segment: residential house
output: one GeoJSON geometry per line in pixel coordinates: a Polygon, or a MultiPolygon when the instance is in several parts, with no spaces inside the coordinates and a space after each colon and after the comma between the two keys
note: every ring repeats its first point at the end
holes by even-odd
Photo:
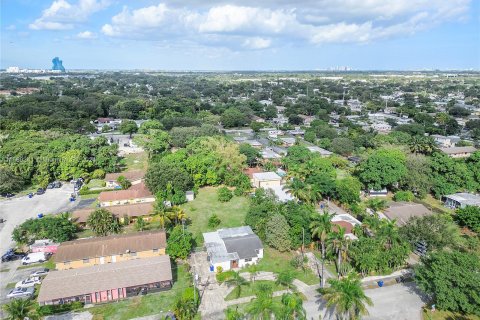
{"type": "Polygon", "coordinates": [[[242,268],[248,265],[255,264],[263,257],[263,245],[258,236],[254,234],[249,225],[235,228],[221,229],[214,232],[203,233],[204,243],[208,256],[208,260],[210,263],[210,271],[220,271],[218,270],[226,271],[232,269],[242,268]]]}
{"type": "Polygon", "coordinates": [[[457,143],[462,140],[461,139],[461,138],[457,136],[449,136],[435,135],[431,135],[431,136],[434,140],[436,144],[440,147],[446,148],[455,147],[456,143],[457,143]]]}
{"type": "Polygon", "coordinates": [[[308,127],[310,127],[311,123],[316,119],[315,116],[309,116],[301,114],[298,115],[298,116],[303,119],[303,124],[308,127]]]}
{"type": "Polygon", "coordinates": [[[395,220],[397,225],[402,226],[406,224],[410,218],[415,217],[421,217],[434,214],[427,208],[421,204],[409,202],[393,202],[387,209],[383,211],[384,216],[392,221],[395,220]]]}
{"type": "Polygon", "coordinates": [[[155,201],[155,197],[153,195],[146,186],[142,180],[139,184],[133,185],[127,190],[110,191],[100,192],[98,199],[101,207],[105,207],[117,205],[138,203],[153,202],[155,201]]]}
{"type": "Polygon", "coordinates": [[[307,150],[308,149],[313,153],[320,153],[321,157],[328,157],[332,155],[333,153],[325,149],[321,148],[317,146],[307,146],[307,150]]]}
{"type": "Polygon", "coordinates": [[[131,182],[132,185],[138,184],[141,183],[141,182],[145,175],[145,171],[143,170],[130,170],[132,171],[128,171],[120,173],[110,173],[106,174],[104,179],[106,184],[106,187],[113,188],[120,187],[120,184],[118,183],[118,179],[121,175],[122,176],[131,182]]]}
{"type": "Polygon", "coordinates": [[[273,151],[271,148],[266,148],[262,150],[261,153],[262,158],[266,160],[278,159],[282,158],[282,156],[273,151]]]}
{"type": "Polygon", "coordinates": [[[120,262],[135,259],[141,259],[158,256],[165,255],[166,241],[166,235],[164,231],[159,230],[157,231],[147,231],[129,234],[113,235],[104,237],[88,238],[64,242],[60,244],[54,257],[57,270],[74,269],[82,268],[97,265],[120,262]]]}
{"type": "MultiPolygon", "coordinates": [[[[154,213],[154,209],[153,202],[148,202],[144,203],[140,203],[122,205],[108,206],[104,208],[118,218],[120,222],[124,223],[125,216],[126,217],[135,219],[141,216],[146,220],[149,220],[151,215],[154,213]]],[[[72,212],[72,220],[73,218],[77,224],[85,225],[89,216],[97,208],[82,208],[72,212]]]]}
{"type": "Polygon", "coordinates": [[[477,150],[475,147],[471,146],[468,146],[464,147],[458,147],[440,148],[441,151],[449,156],[449,157],[454,158],[466,158],[471,156],[477,150]]]}
{"type": "Polygon", "coordinates": [[[295,138],[289,137],[283,137],[279,139],[281,140],[279,141],[282,141],[283,146],[288,147],[293,146],[295,144],[296,140],[295,138]]]}
{"type": "Polygon", "coordinates": [[[442,197],[445,206],[452,208],[464,208],[467,206],[479,206],[480,208],[480,195],[476,194],[466,193],[458,193],[454,194],[448,195],[442,197]]]}
{"type": "Polygon", "coordinates": [[[52,240],[48,239],[43,239],[41,240],[37,240],[32,244],[29,246],[32,253],[38,252],[51,253],[56,253],[59,245],[58,243],[54,243],[52,240]]]}
{"type": "Polygon", "coordinates": [[[168,255],[164,255],[145,259],[138,259],[108,264],[91,266],[80,269],[65,270],[49,272],[42,282],[37,300],[40,305],[53,305],[64,304],[78,301],[86,304],[90,304],[121,300],[130,297],[134,297],[142,294],[171,289],[173,281],[170,259],[168,255]]]}
{"type": "Polygon", "coordinates": [[[274,172],[260,172],[258,173],[253,173],[252,176],[252,183],[255,188],[267,188],[276,186],[280,186],[282,178],[277,174],[274,172]]]}
{"type": "Polygon", "coordinates": [[[361,226],[361,222],[349,214],[345,213],[341,214],[334,214],[331,220],[332,222],[336,227],[335,228],[341,227],[345,229],[345,238],[350,238],[348,239],[354,240],[358,239],[353,233],[353,228],[356,226],[361,226]]]}

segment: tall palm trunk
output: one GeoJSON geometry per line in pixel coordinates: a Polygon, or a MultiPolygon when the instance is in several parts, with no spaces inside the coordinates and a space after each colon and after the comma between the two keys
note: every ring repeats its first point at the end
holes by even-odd
{"type": "Polygon", "coordinates": [[[325,251],[325,242],[323,241],[321,242],[322,256],[322,262],[321,260],[322,266],[321,284],[322,289],[325,285],[324,273],[324,269],[325,251]]]}

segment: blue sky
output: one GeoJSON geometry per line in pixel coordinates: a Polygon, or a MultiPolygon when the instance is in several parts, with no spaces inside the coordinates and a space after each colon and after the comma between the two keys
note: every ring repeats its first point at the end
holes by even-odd
{"type": "Polygon", "coordinates": [[[50,68],[53,56],[59,56],[67,69],[150,69],[173,70],[305,70],[324,69],[337,66],[348,66],[357,70],[388,69],[480,69],[480,0],[474,0],[270,0],[179,0],[165,1],[143,0],[130,1],[114,0],[1,0],[1,52],[0,67],[17,66],[24,68],[50,68]]]}

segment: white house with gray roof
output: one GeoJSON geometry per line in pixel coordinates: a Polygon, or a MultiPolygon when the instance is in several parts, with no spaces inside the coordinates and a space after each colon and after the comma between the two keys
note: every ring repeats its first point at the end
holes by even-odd
{"type": "Polygon", "coordinates": [[[210,263],[210,271],[218,271],[220,266],[224,272],[231,269],[241,268],[257,263],[263,256],[263,245],[258,236],[254,234],[250,226],[243,226],[234,228],[220,229],[214,232],[203,233],[204,245],[207,251],[208,259],[210,263]]]}

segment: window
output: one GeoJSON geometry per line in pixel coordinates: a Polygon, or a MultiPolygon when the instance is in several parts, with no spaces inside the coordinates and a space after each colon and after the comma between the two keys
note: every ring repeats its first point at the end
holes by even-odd
{"type": "Polygon", "coordinates": [[[155,249],[154,247],[153,252],[154,253],[158,253],[159,249],[155,249]]]}
{"type": "Polygon", "coordinates": [[[83,259],[83,264],[88,264],[89,263],[89,259],[87,258],[85,259],[83,259]]]}
{"type": "Polygon", "coordinates": [[[245,260],[244,258],[245,262],[251,262],[252,260],[252,258],[245,258],[245,260]]]}
{"type": "Polygon", "coordinates": [[[64,264],[65,266],[70,265],[70,261],[65,261],[64,264]]]}
{"type": "Polygon", "coordinates": [[[133,257],[137,256],[137,253],[136,252],[132,252],[131,251],[130,256],[133,257]]]}

